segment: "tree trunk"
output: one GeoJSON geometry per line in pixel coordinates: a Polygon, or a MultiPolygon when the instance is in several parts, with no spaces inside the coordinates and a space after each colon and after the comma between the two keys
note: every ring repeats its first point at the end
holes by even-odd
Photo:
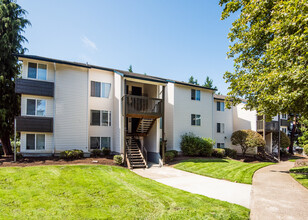
{"type": "Polygon", "coordinates": [[[294,142],[296,129],[296,124],[297,118],[295,114],[292,124],[293,123],[291,134],[290,139],[289,153],[292,154],[294,154],[293,151],[294,142]]]}
{"type": "Polygon", "coordinates": [[[10,140],[8,133],[7,135],[6,135],[2,137],[1,138],[2,148],[5,156],[12,155],[13,155],[13,153],[10,140]]]}

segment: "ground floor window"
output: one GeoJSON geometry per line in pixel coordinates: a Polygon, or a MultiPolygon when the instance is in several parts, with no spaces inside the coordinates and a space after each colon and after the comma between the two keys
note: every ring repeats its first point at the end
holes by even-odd
{"type": "Polygon", "coordinates": [[[110,149],[111,143],[111,138],[109,137],[90,137],[90,149],[101,149],[106,148],[110,149]]]}
{"type": "Polygon", "coordinates": [[[45,134],[26,134],[26,149],[29,150],[45,150],[45,134]]]}
{"type": "Polygon", "coordinates": [[[287,128],[282,127],[281,130],[283,132],[286,134],[287,134],[287,128]]]}
{"type": "Polygon", "coordinates": [[[217,148],[224,148],[225,147],[224,143],[217,143],[217,148]]]}

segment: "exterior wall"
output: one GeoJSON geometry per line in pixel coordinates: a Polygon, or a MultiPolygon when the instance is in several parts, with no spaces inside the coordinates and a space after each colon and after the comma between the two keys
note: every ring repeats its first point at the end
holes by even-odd
{"type": "MultiPolygon", "coordinates": [[[[55,81],[55,75],[54,64],[49,62],[41,61],[30,60],[24,59],[21,58],[22,62],[23,62],[22,73],[22,78],[24,79],[28,79],[28,62],[33,63],[46,64],[47,66],[47,80],[43,80],[53,82],[55,81]]],[[[31,78],[29,78],[29,79],[33,79],[31,78]]]]}
{"type": "Polygon", "coordinates": [[[113,148],[114,138],[113,140],[114,115],[114,111],[113,107],[114,103],[114,95],[115,91],[114,84],[114,73],[109,71],[100,70],[94,69],[89,69],[88,92],[88,130],[88,145],[90,150],[90,137],[110,137],[111,141],[110,145],[112,151],[116,151],[113,148]],[[102,110],[111,111],[111,126],[92,126],[90,125],[91,121],[91,110],[102,110]],[[111,87],[110,91],[109,98],[95,97],[91,97],[91,81],[95,81],[99,82],[110,83],[111,87]]]}
{"type": "Polygon", "coordinates": [[[21,116],[26,116],[27,106],[27,99],[37,99],[46,100],[46,117],[53,117],[54,111],[53,112],[54,99],[51,97],[40,96],[28,95],[22,94],[21,97],[21,116]]]}
{"type": "Polygon", "coordinates": [[[20,139],[21,145],[20,152],[25,153],[30,153],[28,154],[37,153],[53,153],[53,148],[54,144],[53,139],[53,135],[52,133],[48,133],[32,132],[21,132],[20,135],[20,139]],[[26,150],[26,134],[45,134],[45,150],[26,150]]]}
{"type": "Polygon", "coordinates": [[[225,108],[224,111],[217,111],[217,102],[225,102],[223,101],[214,99],[213,112],[214,117],[213,118],[213,136],[216,144],[215,145],[216,148],[218,142],[219,143],[224,143],[226,149],[227,148],[231,148],[231,141],[230,139],[233,132],[233,107],[230,109],[225,108]],[[224,133],[217,133],[217,123],[224,123],[224,133]]]}
{"type": "Polygon", "coordinates": [[[115,152],[122,153],[124,152],[124,146],[123,148],[124,139],[123,130],[125,129],[121,129],[124,127],[124,118],[122,115],[122,99],[121,99],[124,93],[124,81],[120,75],[116,74],[114,74],[114,85],[112,86],[114,94],[113,99],[113,108],[112,117],[113,123],[112,121],[113,129],[113,138],[112,142],[113,144],[111,148],[113,148],[111,150],[115,152]]]}
{"type": "Polygon", "coordinates": [[[56,152],[73,149],[79,149],[88,152],[88,108],[87,104],[88,96],[86,91],[88,91],[88,78],[87,69],[75,67],[67,65],[62,65],[58,64],[56,68],[55,96],[54,98],[55,102],[54,121],[54,128],[55,146],[56,152]]]}
{"type": "Polygon", "coordinates": [[[166,96],[165,105],[165,139],[167,140],[167,144],[166,149],[169,150],[175,149],[174,148],[174,140],[173,142],[174,136],[174,84],[172,83],[168,83],[165,89],[165,98],[166,96]]]}
{"type": "MultiPolygon", "coordinates": [[[[200,89],[201,93],[200,101],[195,100],[191,100],[191,91],[192,87],[177,85],[177,83],[174,87],[173,123],[173,142],[172,149],[180,151],[180,147],[181,137],[183,134],[191,132],[197,136],[204,137],[208,137],[213,138],[212,133],[213,122],[212,118],[213,100],[213,96],[212,92],[205,90],[200,89]],[[191,125],[191,114],[201,114],[201,126],[195,126],[191,125]]],[[[167,143],[168,149],[171,147],[167,141],[167,143]]],[[[169,142],[169,134],[167,134],[168,140],[169,142]]]]}

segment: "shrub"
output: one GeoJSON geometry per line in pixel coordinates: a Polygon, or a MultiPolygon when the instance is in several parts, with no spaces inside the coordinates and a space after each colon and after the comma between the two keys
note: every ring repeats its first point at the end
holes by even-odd
{"type": "MultiPolygon", "coordinates": [[[[280,131],[280,146],[282,149],[282,151],[286,151],[286,148],[289,147],[290,143],[290,139],[289,138],[284,132],[280,131]]],[[[273,132],[273,139],[272,137],[273,142],[272,145],[277,147],[278,149],[278,143],[279,135],[278,130],[277,132],[273,132]]]]}
{"type": "Polygon", "coordinates": [[[202,138],[198,137],[191,133],[187,134],[182,135],[181,145],[181,149],[184,155],[189,156],[211,156],[212,151],[214,143],[214,142],[212,139],[208,138],[202,138]]]}
{"type": "Polygon", "coordinates": [[[66,159],[70,160],[83,158],[83,152],[84,151],[75,149],[73,150],[67,150],[60,153],[60,158],[65,159],[66,159]]]}
{"type": "Polygon", "coordinates": [[[107,156],[110,155],[111,151],[109,148],[105,148],[105,146],[102,150],[103,155],[107,156]]]}
{"type": "Polygon", "coordinates": [[[250,130],[240,130],[233,132],[233,133],[231,137],[231,141],[233,145],[240,145],[240,148],[241,146],[243,156],[245,156],[247,150],[251,148],[260,147],[265,147],[265,142],[260,134],[254,131],[250,130]]]}
{"type": "Polygon", "coordinates": [[[213,157],[222,158],[225,156],[225,150],[220,148],[217,148],[213,149],[212,155],[213,157]]]}
{"type": "Polygon", "coordinates": [[[308,144],[304,145],[303,149],[305,154],[308,156],[308,144]]]}
{"type": "Polygon", "coordinates": [[[94,149],[93,151],[92,149],[91,155],[94,157],[98,157],[103,155],[103,151],[99,149],[94,149]]]}
{"type": "Polygon", "coordinates": [[[17,153],[16,155],[16,159],[19,160],[23,158],[23,155],[21,153],[17,153]]]}
{"type": "Polygon", "coordinates": [[[290,172],[295,173],[308,173],[308,166],[303,166],[305,167],[298,167],[290,169],[290,172]]]}
{"type": "Polygon", "coordinates": [[[173,152],[169,151],[168,150],[165,154],[165,162],[167,163],[171,162],[174,158],[175,156],[173,152]]]}
{"type": "Polygon", "coordinates": [[[174,157],[177,157],[178,155],[178,151],[174,150],[170,150],[165,152],[169,152],[173,153],[174,157]]]}
{"type": "Polygon", "coordinates": [[[228,148],[224,148],[225,152],[225,156],[232,158],[236,158],[237,156],[237,151],[233,149],[228,148]]]}
{"type": "Polygon", "coordinates": [[[121,155],[114,155],[113,159],[115,164],[120,165],[124,164],[123,163],[123,159],[121,155]]]}

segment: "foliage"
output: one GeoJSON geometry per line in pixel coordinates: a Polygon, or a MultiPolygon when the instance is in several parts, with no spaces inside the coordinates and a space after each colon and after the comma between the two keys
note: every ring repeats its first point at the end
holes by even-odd
{"type": "Polygon", "coordinates": [[[71,160],[83,158],[84,154],[82,150],[72,149],[74,150],[70,150],[62,151],[60,154],[60,158],[63,159],[71,160]]]}
{"type": "Polygon", "coordinates": [[[178,151],[174,150],[169,150],[166,152],[172,152],[175,158],[176,157],[178,156],[178,151]]]}
{"type": "Polygon", "coordinates": [[[303,166],[305,167],[298,167],[290,169],[290,172],[293,173],[307,173],[308,175],[308,166],[303,166]]]}
{"type": "Polygon", "coordinates": [[[220,148],[217,148],[213,149],[212,155],[213,157],[222,158],[225,156],[225,150],[220,148]]]}
{"type": "Polygon", "coordinates": [[[0,191],[1,196],[0,211],[0,219],[120,219],[237,219],[249,219],[249,209],[223,201],[209,198],[204,196],[191,193],[164,185],[152,180],[139,176],[127,169],[115,166],[93,165],[72,165],[70,166],[43,166],[21,167],[12,167],[0,168],[0,180],[1,184],[0,191]]]}
{"type": "Polygon", "coordinates": [[[132,65],[130,65],[128,69],[129,72],[133,73],[132,65]]]}
{"type": "Polygon", "coordinates": [[[14,131],[14,117],[18,115],[20,111],[20,96],[15,93],[15,82],[20,72],[20,66],[18,63],[18,58],[12,54],[24,53],[25,50],[22,45],[26,40],[22,35],[26,27],[30,22],[24,18],[26,11],[21,8],[14,0],[0,0],[0,137],[3,147],[4,154],[9,155],[13,154],[11,147],[10,138],[14,131]]]}
{"type": "Polygon", "coordinates": [[[211,79],[207,76],[205,81],[203,85],[203,87],[214,89],[217,89],[217,87],[213,85],[213,80],[211,79]]]}
{"type": "Polygon", "coordinates": [[[91,151],[91,156],[95,157],[99,157],[103,155],[103,154],[102,150],[98,149],[95,149],[91,151]]]}
{"type": "Polygon", "coordinates": [[[175,156],[173,152],[169,151],[168,150],[165,154],[165,162],[168,163],[172,161],[173,161],[173,160],[175,156]]]}
{"type": "MultiPolygon", "coordinates": [[[[234,60],[234,72],[226,72],[224,76],[227,83],[230,83],[229,101],[232,99],[234,105],[240,103],[239,97],[244,97],[247,101],[247,109],[255,109],[259,113],[274,116],[279,113],[290,112],[308,116],[308,52],[308,27],[307,23],[308,15],[308,7],[307,0],[260,0],[256,1],[236,0],[220,0],[220,6],[224,6],[221,18],[222,20],[227,19],[232,13],[239,12],[239,17],[233,22],[231,30],[228,36],[232,44],[228,53],[228,57],[234,60]]],[[[232,102],[227,102],[229,106],[232,102]]]]}
{"type": "Polygon", "coordinates": [[[214,143],[214,141],[209,138],[202,138],[198,137],[191,133],[185,134],[180,137],[182,138],[181,143],[181,149],[184,155],[189,156],[204,156],[208,157],[211,156],[212,150],[214,143]]]}
{"type": "MultiPolygon", "coordinates": [[[[280,131],[280,147],[284,150],[282,151],[286,151],[286,148],[290,146],[290,140],[289,138],[284,132],[280,131]]],[[[278,136],[279,133],[277,132],[273,132],[272,141],[273,141],[272,145],[278,147],[278,142],[279,136],[278,138],[279,134],[278,136]]]]}
{"type": "Polygon", "coordinates": [[[300,125],[301,136],[298,139],[300,146],[303,146],[308,144],[308,119],[304,117],[303,116],[300,120],[301,127],[300,125]]]}
{"type": "Polygon", "coordinates": [[[225,152],[225,156],[232,158],[236,158],[237,156],[237,151],[233,149],[228,148],[224,148],[225,152]]]}
{"type": "Polygon", "coordinates": [[[217,159],[191,159],[183,161],[175,165],[174,168],[201,175],[219,179],[225,179],[234,182],[252,184],[252,178],[255,171],[263,167],[273,164],[273,163],[264,162],[260,163],[247,163],[229,159],[221,159],[215,158],[217,159]]]}
{"type": "Polygon", "coordinates": [[[245,156],[247,150],[252,148],[261,147],[265,147],[265,142],[260,134],[254,131],[250,130],[240,130],[233,132],[233,133],[231,137],[231,141],[233,145],[240,145],[240,148],[241,146],[243,156],[245,156]]]}
{"type": "Polygon", "coordinates": [[[19,160],[23,158],[23,155],[21,153],[17,153],[16,155],[16,159],[19,160]]]}
{"type": "Polygon", "coordinates": [[[303,146],[303,150],[306,155],[308,156],[308,144],[307,144],[303,146]]]}
{"type": "Polygon", "coordinates": [[[290,169],[290,175],[301,184],[308,189],[308,166],[303,166],[305,167],[298,167],[290,169]]]}
{"type": "Polygon", "coordinates": [[[105,146],[102,150],[103,155],[106,156],[110,155],[111,151],[109,148],[105,148],[105,146]]]}
{"type": "Polygon", "coordinates": [[[199,80],[195,79],[194,78],[192,75],[189,79],[188,83],[195,84],[195,85],[199,85],[198,82],[198,81],[199,80]]]}
{"type": "Polygon", "coordinates": [[[123,157],[120,155],[114,155],[113,159],[115,164],[120,165],[124,164],[123,163],[123,157]]]}

